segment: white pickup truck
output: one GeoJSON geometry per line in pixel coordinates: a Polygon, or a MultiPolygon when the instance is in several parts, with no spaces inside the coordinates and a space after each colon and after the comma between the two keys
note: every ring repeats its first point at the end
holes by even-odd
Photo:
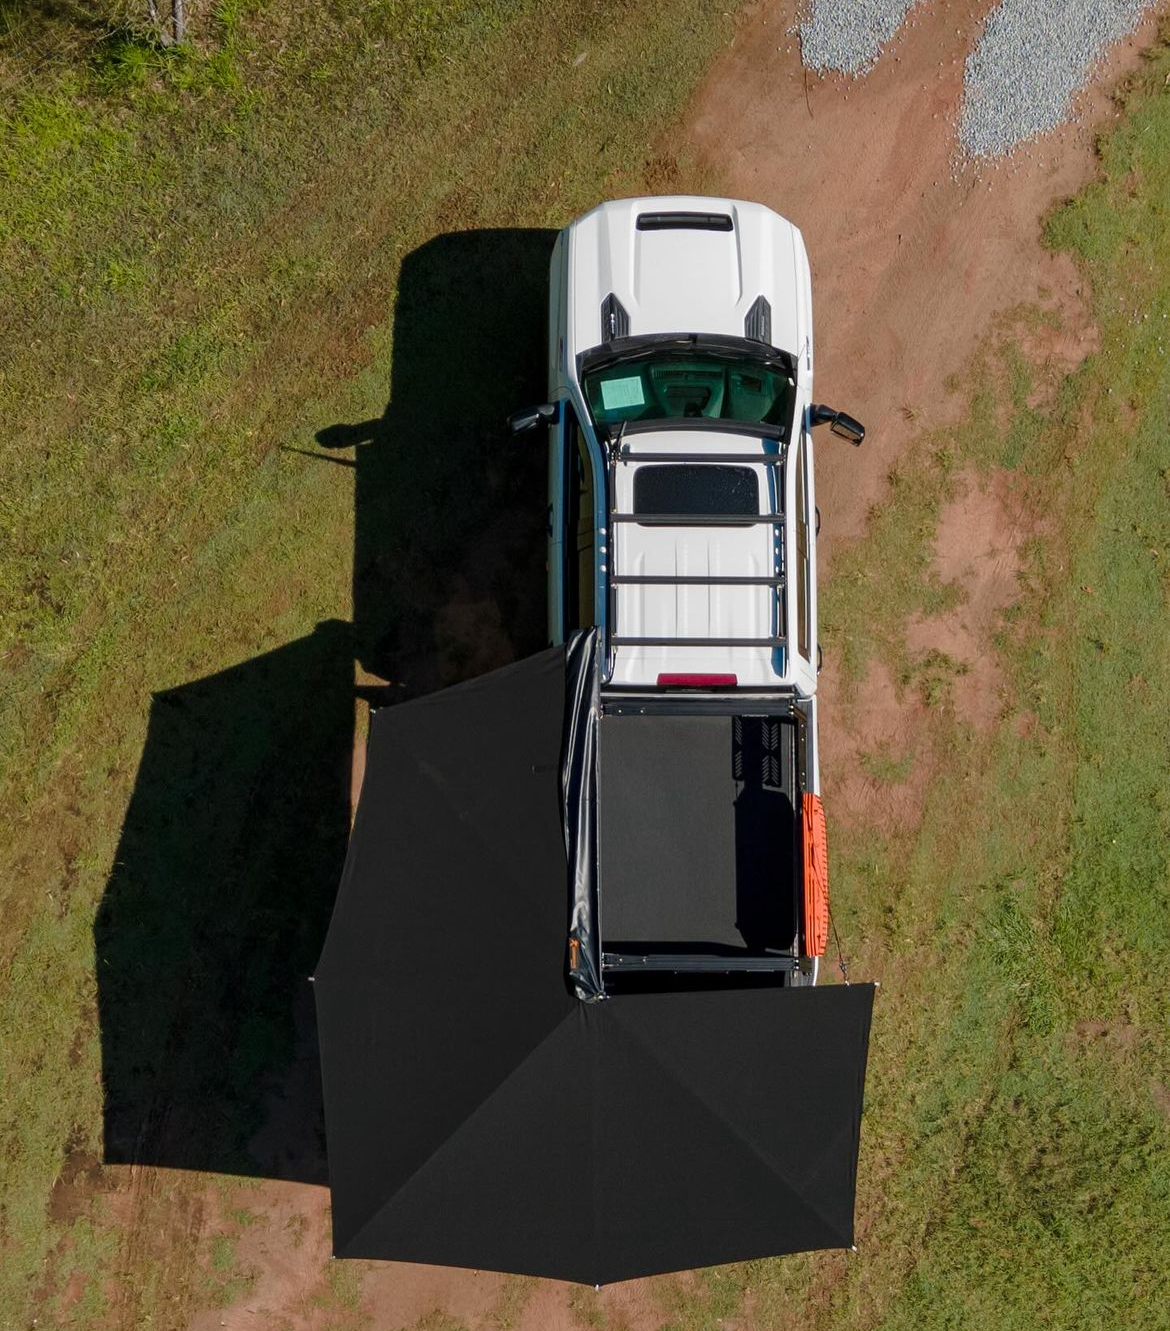
{"type": "Polygon", "coordinates": [[[856,445],[865,435],[857,420],[812,401],[813,343],[809,264],[800,231],[763,205],[696,196],[607,202],[574,221],[557,238],[550,265],[549,401],[510,418],[515,434],[545,424],[549,434],[549,626],[553,644],[595,627],[599,730],[595,759],[596,841],[588,920],[570,953],[589,952],[603,988],[662,973],[775,971],[792,983],[814,982],[827,918],[827,879],[817,757],[816,535],[812,427],[823,422],[856,445]],[[817,899],[809,876],[823,881],[825,901],[817,899]]]}

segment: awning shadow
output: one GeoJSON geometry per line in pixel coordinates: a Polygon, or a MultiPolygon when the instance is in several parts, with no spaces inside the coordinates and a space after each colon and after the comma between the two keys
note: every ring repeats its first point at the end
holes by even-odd
{"type": "Polygon", "coordinates": [[[327,1179],[317,1055],[308,978],[320,952],[348,844],[355,696],[380,704],[421,693],[526,655],[544,644],[545,449],[539,437],[512,442],[504,425],[509,411],[544,397],[547,270],[554,232],[502,230],[438,236],[403,261],[397,298],[388,406],[379,418],[322,431],[321,447],[355,450],[354,624],[324,623],[310,636],[218,674],[154,695],[137,779],[94,932],[103,1077],[105,1160],[318,1182],[327,1179]],[[354,686],[354,662],[391,685],[354,686]]]}
{"type": "Polygon", "coordinates": [[[353,712],[351,639],[348,625],[326,622],[312,636],[208,678],[154,696],[146,743],[110,880],[94,926],[105,1097],[105,1158],[110,1163],[143,1163],[320,1181],[325,1179],[320,1099],[313,1048],[298,1050],[297,1006],[306,1002],[308,982],[326,927],[349,831],[349,774],[353,712]],[[272,1070],[292,1066],[299,1054],[310,1062],[310,1075],[296,1078],[303,1102],[288,1140],[271,1145],[277,1159],[256,1160],[251,1142],[270,1114],[279,1089],[272,1070]]]}

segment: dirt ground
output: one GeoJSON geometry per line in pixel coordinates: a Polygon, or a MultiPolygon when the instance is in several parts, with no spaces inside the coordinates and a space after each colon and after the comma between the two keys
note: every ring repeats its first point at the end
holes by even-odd
{"type": "MultiPolygon", "coordinates": [[[[805,75],[792,34],[793,3],[765,3],[747,15],[664,154],[696,156],[713,188],[762,201],[795,221],[804,231],[812,261],[817,319],[818,397],[863,418],[870,435],[860,451],[823,436],[818,461],[822,579],[836,550],[858,537],[895,461],[918,430],[956,418],[962,403],[953,381],[1002,318],[1024,302],[1056,311],[1060,328],[1035,336],[1035,357],[1066,369],[1093,348],[1094,340],[1073,263],[1041,246],[1040,220],[1055,202],[1076,191],[1093,172],[1092,127],[1113,113],[1108,95],[1155,35],[1152,18],[1116,50],[1083,97],[1079,121],[997,165],[960,165],[953,154],[963,63],[990,0],[938,0],[923,6],[873,71],[861,80],[805,75]]],[[[250,1181],[225,1188],[209,1183],[202,1204],[177,1221],[176,1242],[207,1244],[215,1233],[234,1242],[234,1269],[245,1276],[238,1291],[225,1279],[216,1306],[196,1316],[191,1331],[367,1327],[374,1331],[428,1324],[544,1330],[602,1324],[639,1329],[661,1325],[669,1283],[639,1280],[593,1293],[559,1283],[411,1265],[329,1262],[328,1191],[304,1183],[250,1181]]],[[[995,721],[999,684],[977,648],[1013,596],[1022,518],[1003,482],[964,476],[943,514],[936,546],[937,573],[964,591],[963,604],[940,619],[911,625],[912,650],[943,649],[970,667],[957,688],[956,707],[978,728],[995,721]]],[[[823,782],[831,809],[885,826],[906,819],[916,802],[913,787],[892,796],[857,774],[858,750],[902,743],[913,702],[900,701],[888,672],[875,668],[850,700],[843,699],[832,661],[823,676],[823,782]]],[[[132,1211],[144,1180],[137,1177],[107,1201],[132,1211]]]]}
{"type": "MultiPolygon", "coordinates": [[[[874,69],[862,79],[807,74],[800,64],[789,4],[766,4],[756,11],[696,99],[686,137],[730,195],[760,199],[797,223],[806,238],[813,274],[818,398],[864,419],[869,436],[858,451],[825,436],[817,453],[817,501],[824,519],[818,547],[822,582],[838,548],[858,538],[897,458],[920,430],[953,422],[965,403],[956,380],[999,324],[1024,305],[1054,316],[1021,340],[1042,367],[1066,373],[1097,345],[1073,260],[1041,243],[1041,220],[1057,202],[1077,192],[1094,170],[1093,136],[1115,112],[1111,95],[1156,36],[1153,16],[1116,48],[1081,95],[1073,123],[997,162],[976,165],[959,160],[955,141],[965,60],[993,0],[936,0],[919,8],[874,69]]],[[[939,524],[936,572],[962,591],[962,604],[942,619],[912,624],[908,644],[912,652],[944,651],[966,668],[955,687],[955,711],[982,730],[997,717],[1000,684],[994,664],[980,649],[1013,596],[1017,549],[1028,533],[1018,504],[998,480],[986,488],[967,476],[939,524]]],[[[829,659],[822,678],[822,776],[835,815],[898,828],[914,817],[930,770],[919,754],[908,782],[892,786],[869,779],[856,761],[858,753],[884,750],[892,760],[916,757],[905,747],[918,703],[898,694],[889,672],[876,664],[853,697],[842,699],[836,663],[829,659]]]]}

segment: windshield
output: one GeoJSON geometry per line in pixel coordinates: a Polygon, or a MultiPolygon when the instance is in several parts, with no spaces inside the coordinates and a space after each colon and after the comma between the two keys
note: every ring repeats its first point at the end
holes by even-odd
{"type": "Polygon", "coordinates": [[[629,356],[587,372],[582,376],[586,399],[597,425],[606,426],[623,421],[677,420],[718,421],[787,426],[793,409],[795,381],[784,368],[742,355],[692,348],[652,350],[640,355],[629,356]]]}

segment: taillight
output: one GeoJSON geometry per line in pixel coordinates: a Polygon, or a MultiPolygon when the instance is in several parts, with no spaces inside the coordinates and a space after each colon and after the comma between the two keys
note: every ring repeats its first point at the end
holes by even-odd
{"type": "Polygon", "coordinates": [[[739,682],[735,673],[717,674],[693,673],[660,673],[657,677],[657,686],[662,687],[706,688],[711,687],[734,687],[739,682]]]}

